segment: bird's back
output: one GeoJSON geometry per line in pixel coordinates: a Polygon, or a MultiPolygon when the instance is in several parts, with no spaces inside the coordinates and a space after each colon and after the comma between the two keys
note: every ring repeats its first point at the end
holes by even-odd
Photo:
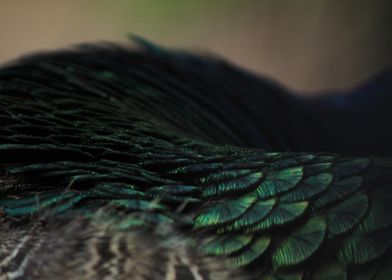
{"type": "Polygon", "coordinates": [[[222,279],[243,278],[290,279],[389,279],[391,255],[391,198],[390,194],[392,160],[369,155],[357,157],[332,153],[343,147],[328,127],[308,110],[307,102],[292,96],[280,86],[238,69],[221,60],[202,58],[185,53],[161,49],[143,42],[144,49],[132,50],[112,45],[87,45],[71,50],[28,57],[0,69],[0,206],[1,211],[0,276],[5,279],[160,279],[222,279]]]}

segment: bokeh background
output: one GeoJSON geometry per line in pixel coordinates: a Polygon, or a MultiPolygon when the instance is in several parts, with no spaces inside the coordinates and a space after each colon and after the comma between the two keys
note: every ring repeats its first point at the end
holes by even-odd
{"type": "Polygon", "coordinates": [[[314,92],[326,90],[349,88],[391,64],[392,58],[392,19],[391,15],[392,1],[386,0],[133,0],[0,0],[0,63],[7,61],[27,52],[64,47],[80,42],[106,40],[124,42],[126,33],[137,34],[164,45],[215,53],[237,64],[280,81],[287,86],[300,92],[314,92]]]}

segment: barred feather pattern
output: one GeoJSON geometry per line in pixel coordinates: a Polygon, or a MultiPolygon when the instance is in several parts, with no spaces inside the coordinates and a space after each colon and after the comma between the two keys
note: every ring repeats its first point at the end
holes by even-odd
{"type": "Polygon", "coordinates": [[[116,279],[243,279],[237,271],[227,269],[221,261],[200,254],[192,247],[188,243],[186,238],[175,232],[169,227],[162,226],[153,230],[141,229],[130,231],[124,231],[111,224],[100,219],[99,215],[95,215],[91,220],[81,216],[71,217],[60,217],[60,219],[45,219],[32,222],[19,220],[3,221],[1,225],[0,269],[1,279],[116,279]]]}
{"type": "Polygon", "coordinates": [[[3,217],[0,234],[0,274],[3,279],[161,279],[229,279],[235,276],[247,279],[390,279],[392,252],[391,178],[392,160],[384,158],[343,156],[331,153],[297,152],[311,140],[304,140],[312,126],[289,106],[284,91],[273,85],[260,81],[221,61],[204,59],[147,45],[146,49],[133,51],[114,46],[87,46],[75,50],[28,57],[0,70],[0,207],[3,217]],[[254,89],[264,94],[255,100],[250,94],[254,89]],[[237,95],[246,91],[245,101],[237,95]],[[268,152],[272,149],[295,152],[268,152]],[[252,148],[257,143],[264,149],[252,148]]]}

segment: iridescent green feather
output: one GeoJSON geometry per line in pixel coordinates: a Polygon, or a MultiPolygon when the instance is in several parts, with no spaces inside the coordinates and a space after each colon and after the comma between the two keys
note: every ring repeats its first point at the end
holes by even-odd
{"type": "Polygon", "coordinates": [[[303,167],[293,167],[285,169],[278,171],[274,171],[268,174],[260,185],[256,188],[257,195],[261,198],[267,198],[291,189],[295,187],[302,178],[303,172],[303,167]]]}
{"type": "Polygon", "coordinates": [[[240,253],[236,256],[231,257],[227,258],[226,262],[228,267],[232,268],[236,268],[245,266],[253,262],[257,259],[261,257],[268,248],[270,244],[270,237],[259,237],[261,238],[256,238],[256,240],[250,245],[246,247],[243,252],[240,253]]]}
{"type": "Polygon", "coordinates": [[[322,245],[326,232],[327,225],[324,219],[319,217],[314,217],[293,232],[288,234],[277,246],[272,255],[272,264],[275,269],[282,267],[295,265],[305,261],[315,253],[322,245]]]}
{"type": "Polygon", "coordinates": [[[288,224],[293,221],[301,217],[302,214],[304,213],[308,206],[308,202],[300,202],[296,203],[279,203],[267,217],[260,222],[245,229],[246,232],[256,232],[271,228],[276,226],[288,224]]]}
{"type": "Polygon", "coordinates": [[[333,178],[333,175],[329,173],[320,173],[322,174],[315,175],[308,178],[303,182],[297,186],[294,190],[290,191],[286,194],[282,195],[280,199],[285,202],[294,202],[307,200],[320,193],[324,191],[330,184],[333,178]]]}
{"type": "MultiPolygon", "coordinates": [[[[242,177],[231,179],[230,181],[226,181],[210,185],[203,188],[203,197],[207,198],[220,195],[231,192],[238,192],[247,190],[253,186],[260,181],[263,175],[260,171],[256,173],[249,174],[242,177]]],[[[201,182],[210,182],[212,181],[211,177],[208,177],[201,182]]],[[[212,174],[216,178],[217,174],[212,174]]],[[[234,173],[234,171],[230,171],[230,173],[234,173]]],[[[224,175],[220,174],[222,177],[224,175]]]]}
{"type": "Polygon", "coordinates": [[[237,231],[241,230],[245,228],[256,224],[265,218],[271,211],[276,204],[276,199],[271,199],[264,201],[258,200],[241,216],[233,222],[226,226],[225,229],[219,232],[230,231],[237,231]]]}
{"type": "Polygon", "coordinates": [[[389,228],[382,230],[366,234],[362,234],[357,231],[351,236],[343,242],[342,246],[338,250],[338,255],[340,260],[345,264],[361,264],[368,263],[376,259],[385,253],[389,250],[392,244],[392,239],[389,237],[392,236],[392,230],[389,228]]]}
{"type": "Polygon", "coordinates": [[[208,254],[217,255],[217,256],[222,255],[227,255],[238,251],[248,245],[252,240],[252,235],[247,235],[226,234],[224,235],[219,235],[214,237],[210,240],[204,244],[202,250],[208,254]]]}
{"type": "Polygon", "coordinates": [[[329,204],[343,199],[360,188],[363,183],[363,179],[359,176],[352,176],[354,177],[349,177],[342,180],[334,181],[328,189],[328,191],[322,194],[312,202],[312,207],[316,209],[321,209],[329,204]]]}
{"type": "Polygon", "coordinates": [[[195,227],[197,228],[210,226],[223,225],[238,218],[246,212],[252,205],[256,201],[257,197],[253,195],[248,195],[240,198],[222,201],[217,202],[206,207],[206,209],[196,217],[195,222],[195,227]]]}
{"type": "Polygon", "coordinates": [[[336,206],[328,210],[328,239],[338,235],[345,233],[350,230],[356,227],[364,217],[368,210],[368,197],[363,194],[357,194],[352,197],[342,202],[336,206]]]}

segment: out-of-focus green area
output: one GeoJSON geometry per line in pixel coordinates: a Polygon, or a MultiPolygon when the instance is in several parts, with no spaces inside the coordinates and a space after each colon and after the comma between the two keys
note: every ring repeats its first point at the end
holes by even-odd
{"type": "Polygon", "coordinates": [[[80,42],[104,40],[125,41],[125,34],[134,33],[164,45],[213,52],[247,68],[272,77],[297,90],[316,90],[348,87],[368,77],[391,63],[392,33],[391,0],[366,1],[358,0],[176,0],[68,0],[64,1],[42,0],[27,1],[15,0],[0,0],[0,63],[28,52],[63,47],[80,42]]]}

